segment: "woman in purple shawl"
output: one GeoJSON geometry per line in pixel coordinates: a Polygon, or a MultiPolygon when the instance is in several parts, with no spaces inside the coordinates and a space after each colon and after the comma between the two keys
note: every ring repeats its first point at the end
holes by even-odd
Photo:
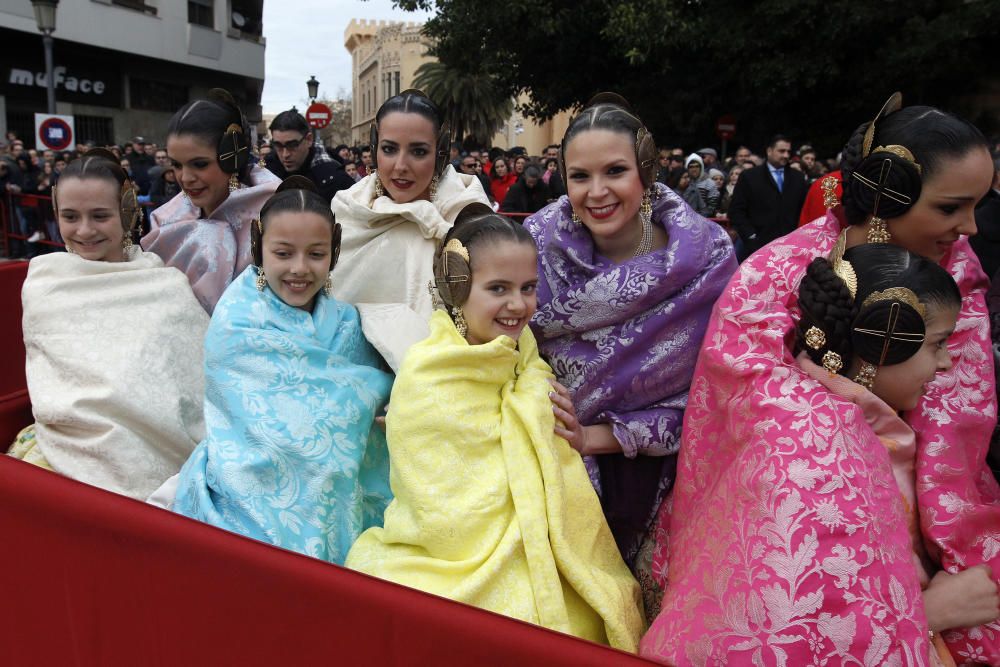
{"type": "Polygon", "coordinates": [[[569,194],[525,220],[539,250],[538,310],[531,324],[541,350],[560,382],[552,400],[565,429],[556,429],[583,455],[624,559],[643,583],[646,557],[637,559],[661,501],[671,488],[690,381],[712,306],[737,267],[730,240],[723,228],[697,215],[679,196],[655,181],[656,150],[653,138],[619,95],[600,94],[572,121],[563,140],[562,159],[569,194]]]}

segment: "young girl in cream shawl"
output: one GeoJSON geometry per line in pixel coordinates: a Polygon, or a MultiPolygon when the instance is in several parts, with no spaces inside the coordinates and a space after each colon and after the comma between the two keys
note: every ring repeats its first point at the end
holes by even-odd
{"type": "Polygon", "coordinates": [[[40,256],[32,260],[22,292],[27,381],[36,423],[20,435],[11,454],[81,481],[142,500],[178,470],[204,434],[202,411],[203,390],[202,341],[209,320],[182,273],[131,243],[140,212],[132,183],[111,153],[97,148],[68,165],[52,193],[60,230],[68,251],[40,256]]]}
{"type": "Polygon", "coordinates": [[[433,312],[430,337],[410,348],[394,386],[387,422],[394,499],[385,512],[384,527],[367,530],[353,546],[346,563],[348,567],[509,616],[627,650],[635,650],[643,626],[638,587],[621,558],[579,455],[555,432],[556,424],[549,397],[554,376],[540,357],[528,323],[536,308],[537,250],[525,228],[478,205],[461,217],[449,234],[434,271],[438,292],[451,312],[433,312]]]}
{"type": "Polygon", "coordinates": [[[337,262],[341,229],[309,180],[293,175],[264,206],[252,236],[254,262],[231,284],[218,303],[206,336],[206,436],[182,470],[173,507],[175,511],[272,544],[340,564],[354,540],[366,528],[379,524],[390,496],[385,436],[373,420],[385,407],[392,381],[374,349],[364,340],[356,308],[330,297],[330,271],[337,262]]]}
{"type": "MultiPolygon", "coordinates": [[[[914,409],[936,377],[953,367],[947,346],[962,302],[956,283],[942,267],[892,244],[867,244],[811,261],[797,293],[802,315],[796,327],[797,364],[808,378],[803,384],[784,378],[786,400],[795,404],[818,383],[821,393],[808,400],[814,405],[822,395],[838,412],[823,438],[775,442],[763,456],[770,471],[767,483],[749,483],[732,492],[721,485],[714,497],[699,508],[700,530],[670,535],[670,577],[659,616],[643,641],[643,654],[679,665],[713,662],[775,664],[844,663],[953,665],[977,658],[994,665],[997,653],[973,655],[962,641],[946,647],[952,629],[970,628],[988,647],[999,639],[997,581],[987,565],[944,571],[919,523],[918,484],[933,493],[916,475],[917,438],[900,414],[914,409]],[[720,554],[714,535],[742,535],[742,554],[720,554]],[[688,606],[695,600],[730,611],[727,615],[690,616],[688,606]],[[675,630],[681,626],[692,632],[689,641],[678,642],[675,630]],[[692,573],[690,563],[701,560],[704,573],[692,573]],[[764,634],[782,635],[781,643],[765,641],[764,634]],[[895,640],[880,628],[891,622],[895,640]]],[[[959,528],[989,538],[992,530],[959,520],[959,528]]]]}

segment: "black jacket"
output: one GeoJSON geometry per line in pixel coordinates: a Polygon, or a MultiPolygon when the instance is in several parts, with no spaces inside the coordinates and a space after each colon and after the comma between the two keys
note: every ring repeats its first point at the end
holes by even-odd
{"type": "Polygon", "coordinates": [[[1000,271],[1000,194],[997,190],[991,189],[975,209],[975,217],[978,234],[970,238],[970,244],[977,255],[986,275],[992,278],[1000,271]]]}
{"type": "Polygon", "coordinates": [[[767,163],[743,172],[735,187],[728,211],[728,217],[743,241],[746,256],[770,242],[795,230],[809,188],[803,174],[786,166],[784,170],[783,189],[780,193],[767,165],[767,163]]]}
{"type": "Polygon", "coordinates": [[[266,157],[265,164],[266,168],[283,180],[292,175],[301,175],[311,180],[316,186],[319,192],[329,203],[337,192],[349,188],[354,184],[354,180],[347,175],[342,164],[337,160],[331,158],[324,160],[316,161],[316,150],[325,150],[314,146],[299,171],[288,172],[275,153],[271,153],[266,157]]]}
{"type": "Polygon", "coordinates": [[[522,175],[509,189],[501,205],[501,212],[533,213],[544,207],[552,198],[547,184],[539,178],[534,188],[528,188],[522,175]]]}

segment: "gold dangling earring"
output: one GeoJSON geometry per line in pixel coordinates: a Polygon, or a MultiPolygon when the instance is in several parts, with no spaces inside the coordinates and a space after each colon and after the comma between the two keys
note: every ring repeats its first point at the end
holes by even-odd
{"type": "Polygon", "coordinates": [[[870,226],[866,239],[868,243],[888,243],[891,239],[891,235],[887,228],[887,223],[881,218],[873,216],[870,222],[870,226]]]}
{"type": "Polygon", "coordinates": [[[326,281],[323,288],[324,293],[328,298],[332,295],[333,284],[332,283],[332,277],[329,272],[326,281]]]}
{"type": "Polygon", "coordinates": [[[234,173],[230,175],[229,184],[229,191],[230,193],[234,192],[239,189],[240,189],[241,185],[236,174],[234,173]]]}
{"type": "Polygon", "coordinates": [[[571,221],[577,224],[582,224],[582,221],[575,211],[573,211],[571,215],[571,221]]]}
{"type": "Polygon", "coordinates": [[[641,225],[641,239],[632,256],[640,256],[649,253],[652,248],[652,210],[650,189],[644,192],[639,212],[639,218],[641,225]]]}
{"type": "Polygon", "coordinates": [[[123,252],[126,256],[126,260],[128,254],[133,247],[133,242],[132,237],[131,230],[126,231],[121,244],[123,252]]]}
{"type": "Polygon", "coordinates": [[[385,191],[376,170],[372,170],[371,174],[374,179],[374,194],[376,199],[385,196],[385,191]]]}
{"type": "Polygon", "coordinates": [[[453,319],[457,330],[461,337],[466,338],[468,331],[468,326],[464,317],[464,313],[461,307],[452,307],[453,319]]]}
{"type": "Polygon", "coordinates": [[[440,179],[436,174],[432,179],[430,183],[429,192],[429,199],[433,202],[436,198],[438,185],[440,179]]]}
{"type": "Polygon", "coordinates": [[[263,292],[265,287],[267,284],[267,280],[264,272],[263,267],[257,267],[258,274],[255,283],[256,287],[258,291],[263,292]]]}
{"type": "Polygon", "coordinates": [[[854,381],[858,384],[864,387],[870,391],[872,390],[875,378],[878,369],[872,364],[865,361],[862,364],[858,374],[855,376],[854,381]]]}

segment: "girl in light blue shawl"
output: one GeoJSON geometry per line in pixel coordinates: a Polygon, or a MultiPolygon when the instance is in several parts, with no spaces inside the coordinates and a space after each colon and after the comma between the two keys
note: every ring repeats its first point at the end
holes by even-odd
{"type": "Polygon", "coordinates": [[[393,376],[381,369],[381,358],[364,338],[357,309],[330,297],[330,274],[339,253],[340,229],[329,209],[305,178],[288,178],[261,211],[261,219],[252,224],[253,263],[226,290],[214,311],[206,338],[206,436],[181,470],[174,511],[272,544],[340,564],[359,533],[380,523],[390,495],[385,437],[374,421],[388,401],[393,376]]]}

